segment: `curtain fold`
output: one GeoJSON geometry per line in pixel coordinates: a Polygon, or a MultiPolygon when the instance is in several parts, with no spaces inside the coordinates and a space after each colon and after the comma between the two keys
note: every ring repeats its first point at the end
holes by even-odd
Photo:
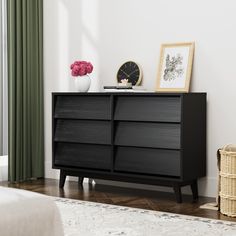
{"type": "Polygon", "coordinates": [[[44,126],[43,122],[44,118],[43,111],[43,0],[7,0],[8,28],[8,93],[9,137],[9,181],[23,181],[31,178],[44,177],[44,126]]]}

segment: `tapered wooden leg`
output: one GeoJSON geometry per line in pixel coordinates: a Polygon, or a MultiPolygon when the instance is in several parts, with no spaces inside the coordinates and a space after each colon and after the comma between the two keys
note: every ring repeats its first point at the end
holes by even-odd
{"type": "Polygon", "coordinates": [[[79,177],[78,182],[79,186],[83,185],[83,183],[84,177],[79,177]]]}
{"type": "Polygon", "coordinates": [[[197,180],[194,180],[191,185],[191,188],[193,197],[193,201],[196,201],[198,198],[198,187],[197,180]]]}
{"type": "Polygon", "coordinates": [[[59,187],[62,188],[63,188],[65,183],[66,177],[66,175],[63,170],[60,170],[60,174],[59,187]]]}
{"type": "Polygon", "coordinates": [[[177,203],[182,203],[182,199],[181,186],[179,185],[175,185],[173,186],[176,198],[177,203]]]}

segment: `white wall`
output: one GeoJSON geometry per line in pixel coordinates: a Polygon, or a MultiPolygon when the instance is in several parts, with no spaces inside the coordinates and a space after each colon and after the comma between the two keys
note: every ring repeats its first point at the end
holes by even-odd
{"type": "Polygon", "coordinates": [[[2,64],[2,0],[0,3],[0,157],[3,153],[3,87],[2,64]]]}
{"type": "Polygon", "coordinates": [[[161,43],[195,41],[196,47],[191,92],[207,92],[208,96],[207,139],[207,178],[200,180],[200,195],[214,196],[216,192],[216,178],[217,174],[216,161],[216,152],[218,148],[227,143],[236,143],[236,111],[235,107],[236,97],[236,19],[235,11],[236,7],[235,0],[224,1],[220,0],[182,0],[176,1],[168,0],[47,0],[44,3],[44,48],[45,70],[45,131],[46,177],[54,177],[58,174],[51,169],[51,91],[74,91],[74,81],[70,75],[69,66],[75,59],[83,59],[92,61],[95,67],[92,79],[91,91],[96,91],[103,85],[114,84],[117,69],[125,61],[131,59],[136,61],[142,66],[144,74],[143,85],[151,91],[155,88],[160,49],[161,43]]]}
{"type": "Polygon", "coordinates": [[[8,109],[7,102],[8,98],[7,91],[7,26],[6,17],[7,19],[6,10],[6,0],[2,0],[0,3],[0,157],[1,159],[1,155],[7,155],[8,151],[8,119],[8,109]]]}
{"type": "Polygon", "coordinates": [[[8,177],[8,156],[1,156],[0,154],[0,182],[3,181],[7,181],[8,177]]]}

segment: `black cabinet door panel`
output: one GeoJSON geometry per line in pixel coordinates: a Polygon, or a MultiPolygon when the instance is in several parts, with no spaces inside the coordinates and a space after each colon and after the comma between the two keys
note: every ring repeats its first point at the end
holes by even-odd
{"type": "Polygon", "coordinates": [[[91,145],[83,144],[63,143],[57,143],[55,146],[55,165],[72,166],[84,168],[105,169],[110,169],[111,165],[111,157],[110,159],[111,148],[110,146],[102,145],[91,145]]]}
{"type": "Polygon", "coordinates": [[[181,97],[142,97],[128,96],[130,97],[122,96],[118,96],[116,101],[115,116],[114,114],[115,120],[122,120],[145,121],[149,121],[172,122],[181,122],[181,97]]]}
{"type": "Polygon", "coordinates": [[[87,119],[111,119],[111,112],[110,97],[108,96],[58,96],[56,97],[55,106],[55,111],[54,115],[56,118],[87,119]]]}
{"type": "Polygon", "coordinates": [[[180,151],[170,150],[153,149],[145,148],[118,147],[117,146],[115,161],[115,170],[119,171],[132,172],[150,174],[162,175],[180,177],[180,151]]]}
{"type": "Polygon", "coordinates": [[[97,121],[75,120],[62,120],[60,119],[56,121],[55,137],[54,141],[69,142],[87,143],[104,144],[111,144],[111,126],[109,121],[97,121]]]}
{"type": "Polygon", "coordinates": [[[155,123],[133,122],[117,122],[115,142],[116,145],[133,146],[147,147],[162,148],[176,149],[180,149],[180,124],[173,124],[155,123]]]}

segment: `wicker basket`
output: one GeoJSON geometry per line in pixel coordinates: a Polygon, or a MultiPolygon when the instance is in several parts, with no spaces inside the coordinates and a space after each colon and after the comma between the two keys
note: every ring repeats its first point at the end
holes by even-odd
{"type": "Polygon", "coordinates": [[[220,198],[220,212],[223,214],[228,215],[226,216],[236,217],[236,146],[234,145],[227,145],[221,150],[220,151],[220,161],[219,165],[220,171],[220,190],[219,194],[220,198]]]}

